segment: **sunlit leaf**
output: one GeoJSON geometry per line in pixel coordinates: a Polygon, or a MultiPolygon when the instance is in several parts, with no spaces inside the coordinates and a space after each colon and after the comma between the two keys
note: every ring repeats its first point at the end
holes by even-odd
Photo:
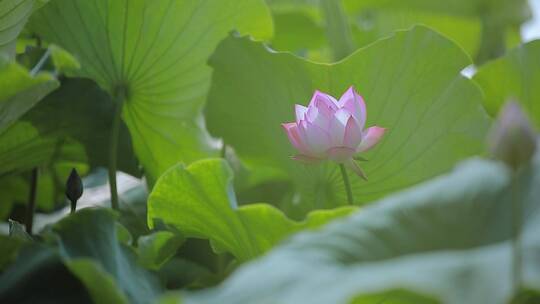
{"type": "Polygon", "coordinates": [[[207,134],[201,126],[200,110],[209,86],[211,71],[206,62],[216,46],[231,30],[236,29],[242,33],[249,33],[260,39],[268,39],[273,32],[269,12],[262,0],[212,1],[161,1],[139,0],[128,1],[86,0],[55,0],[40,10],[31,19],[31,28],[47,40],[64,48],[76,57],[81,64],[81,69],[72,75],[91,78],[114,97],[121,91],[126,92],[123,118],[131,133],[135,150],[149,177],[155,178],[170,166],[180,161],[190,162],[213,152],[207,134]]]}
{"type": "Polygon", "coordinates": [[[149,226],[153,226],[156,220],[172,226],[188,237],[204,238],[210,240],[217,252],[227,251],[233,254],[238,260],[243,261],[253,258],[262,254],[291,234],[306,228],[315,228],[337,217],[344,216],[354,208],[347,207],[326,211],[320,211],[312,213],[303,222],[296,222],[289,219],[280,211],[268,204],[252,204],[238,207],[232,187],[232,171],[225,161],[215,159],[198,161],[187,167],[179,165],[168,170],[157,182],[149,198],[148,213],[149,226]]]}
{"type": "Polygon", "coordinates": [[[44,136],[38,132],[38,130],[28,122],[18,122],[0,134],[0,176],[24,172],[37,166],[49,163],[59,159],[76,163],[85,162],[86,156],[81,146],[71,140],[66,140],[60,143],[57,138],[52,136],[44,136]]]}
{"type": "Polygon", "coordinates": [[[23,67],[15,63],[7,61],[0,56],[0,135],[8,127],[12,124],[21,116],[31,108],[45,96],[59,86],[59,83],[49,74],[45,73],[41,73],[34,76],[23,67]]]}

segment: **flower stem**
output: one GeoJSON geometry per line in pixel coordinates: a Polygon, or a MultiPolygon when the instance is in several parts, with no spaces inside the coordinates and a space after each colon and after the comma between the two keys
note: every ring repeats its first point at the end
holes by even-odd
{"type": "Polygon", "coordinates": [[[113,119],[110,141],[109,152],[109,166],[108,170],[110,190],[111,202],[111,207],[115,210],[119,210],[119,204],[117,188],[116,171],[117,171],[118,143],[119,132],[121,121],[121,115],[124,101],[125,97],[125,93],[123,89],[119,88],[116,92],[115,97],[115,105],[116,107],[113,119]]]}
{"type": "Polygon", "coordinates": [[[49,47],[44,54],[37,63],[34,67],[30,72],[31,77],[32,76],[36,76],[37,74],[45,64],[49,58],[51,54],[51,51],[49,47]]]}
{"type": "Polygon", "coordinates": [[[30,189],[28,202],[26,211],[25,222],[26,232],[30,235],[32,235],[33,223],[33,219],[35,210],[36,200],[37,189],[38,177],[39,173],[37,167],[34,167],[31,172],[30,189]]]}
{"type": "Polygon", "coordinates": [[[520,239],[522,222],[522,206],[519,194],[518,183],[515,174],[511,181],[512,209],[512,233],[513,231],[512,244],[513,248],[512,249],[513,260],[512,267],[512,276],[513,280],[514,292],[517,293],[521,286],[522,264],[522,260],[521,243],[520,239]]]}
{"type": "Polygon", "coordinates": [[[344,184],[345,186],[347,197],[347,198],[349,205],[353,205],[353,197],[349,179],[344,164],[339,164],[339,166],[344,184]]]}

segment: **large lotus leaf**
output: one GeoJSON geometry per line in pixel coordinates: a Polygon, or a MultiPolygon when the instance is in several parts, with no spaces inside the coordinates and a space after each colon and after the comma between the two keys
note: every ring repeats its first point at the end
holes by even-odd
{"type": "Polygon", "coordinates": [[[86,286],[95,301],[110,297],[121,298],[126,297],[130,303],[149,303],[161,291],[155,276],[139,266],[135,252],[130,248],[120,243],[118,239],[115,219],[115,215],[110,209],[95,209],[87,208],[79,211],[55,224],[52,228],[61,255],[67,265],[81,280],[86,286]],[[118,287],[124,296],[113,293],[113,285],[118,287]],[[105,280],[106,288],[100,289],[101,280],[105,280]]]}
{"type": "Polygon", "coordinates": [[[17,38],[23,29],[29,17],[35,9],[39,8],[42,4],[49,0],[4,0],[0,2],[0,55],[3,54],[12,57],[15,55],[16,43],[17,38]]]}
{"type": "Polygon", "coordinates": [[[511,98],[521,102],[532,117],[535,122],[537,127],[540,127],[540,68],[540,40],[535,40],[519,47],[511,51],[503,57],[494,61],[488,63],[480,68],[473,78],[482,88],[485,94],[485,106],[490,114],[495,115],[503,103],[511,98]]]}
{"type": "Polygon", "coordinates": [[[71,75],[91,78],[114,97],[120,90],[125,92],[125,104],[122,115],[131,133],[135,151],[150,177],[155,178],[167,168],[181,160],[189,162],[208,154],[210,150],[207,133],[201,128],[200,110],[210,83],[211,69],[205,64],[218,43],[232,30],[236,29],[243,33],[249,33],[258,38],[270,38],[272,31],[271,18],[263,0],[210,1],[183,1],[123,0],[119,1],[97,0],[56,0],[41,9],[32,17],[31,28],[46,39],[66,49],[81,62],[81,69],[71,75]]]}
{"type": "Polygon", "coordinates": [[[196,162],[187,167],[180,165],[173,167],[160,177],[149,197],[148,204],[148,222],[150,227],[155,226],[155,220],[172,226],[188,237],[193,237],[209,239],[218,252],[227,251],[231,253],[241,262],[261,255],[289,235],[302,229],[315,228],[335,218],[348,214],[354,208],[345,207],[327,211],[319,211],[309,214],[305,221],[297,222],[290,220],[282,212],[268,204],[254,204],[237,207],[236,200],[232,187],[232,172],[225,160],[211,159],[196,162]]]}
{"type": "Polygon", "coordinates": [[[451,173],[405,191],[391,196],[363,209],[344,219],[339,219],[317,231],[300,233],[262,258],[240,268],[224,284],[211,290],[187,295],[185,303],[337,303],[348,303],[353,299],[362,303],[380,303],[374,295],[387,294],[389,303],[488,303],[499,304],[508,303],[513,294],[512,269],[512,203],[520,202],[523,221],[521,243],[524,287],[537,288],[540,284],[540,205],[537,200],[540,195],[540,152],[530,167],[520,172],[514,179],[512,173],[501,163],[474,158],[461,164],[451,173]],[[418,301],[398,301],[401,297],[418,301]],[[361,302],[367,298],[373,302],[361,302]]]}
{"type": "Polygon", "coordinates": [[[244,39],[230,38],[222,43],[210,61],[215,70],[207,107],[207,119],[209,130],[233,146],[246,162],[275,166],[289,174],[301,190],[295,205],[309,209],[334,206],[345,203],[345,191],[337,166],[332,163],[320,165],[305,165],[294,162],[289,156],[296,154],[279,124],[294,120],[294,103],[307,104],[316,88],[338,97],[353,84],[367,102],[368,126],[377,125],[388,128],[387,133],[377,147],[364,155],[369,161],[362,164],[370,181],[366,182],[355,176],[351,178],[355,203],[365,203],[439,174],[449,169],[458,160],[483,151],[485,133],[489,121],[481,106],[482,93],[470,80],[460,75],[460,70],[470,64],[470,59],[459,47],[440,35],[424,27],[416,27],[411,30],[401,32],[358,51],[337,64],[316,64],[286,53],[272,53],[257,43],[244,39]]]}
{"type": "Polygon", "coordinates": [[[10,62],[0,56],[0,134],[20,117],[37,103],[45,96],[57,87],[59,83],[49,74],[45,73],[41,73],[35,76],[31,75],[25,68],[16,63],[10,62]]]}

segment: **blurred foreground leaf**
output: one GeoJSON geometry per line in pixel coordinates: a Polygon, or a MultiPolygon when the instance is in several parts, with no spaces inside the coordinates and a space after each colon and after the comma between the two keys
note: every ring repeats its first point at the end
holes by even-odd
{"type": "Polygon", "coordinates": [[[540,195],[540,153],[538,153],[532,166],[520,172],[512,184],[512,173],[501,163],[477,159],[469,160],[461,164],[451,173],[382,200],[355,213],[347,218],[337,220],[318,231],[300,233],[265,256],[240,268],[223,285],[210,290],[184,294],[185,303],[291,303],[348,303],[366,298],[376,300],[375,294],[387,296],[378,299],[384,303],[508,303],[513,297],[512,264],[512,199],[521,199],[524,223],[521,238],[524,288],[540,287],[540,233],[540,205],[537,200],[540,195]],[[512,186],[519,195],[512,196],[512,186]]]}

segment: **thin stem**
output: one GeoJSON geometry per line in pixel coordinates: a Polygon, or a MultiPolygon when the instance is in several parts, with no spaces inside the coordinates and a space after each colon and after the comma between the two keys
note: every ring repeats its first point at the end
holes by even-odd
{"type": "Polygon", "coordinates": [[[50,56],[51,54],[50,48],[48,48],[44,54],[37,63],[34,67],[30,72],[31,77],[32,76],[35,76],[41,69],[44,65],[50,56]]]}
{"type": "Polygon", "coordinates": [[[494,18],[490,12],[487,12],[480,17],[481,25],[481,33],[480,46],[477,52],[475,63],[480,65],[488,61],[503,55],[506,49],[504,32],[505,34],[504,26],[498,18],[494,18]]]}
{"type": "Polygon", "coordinates": [[[35,210],[36,200],[37,189],[38,177],[39,172],[37,166],[31,170],[30,188],[29,197],[26,211],[25,222],[26,232],[30,235],[32,235],[33,221],[34,214],[35,210]]]}
{"type": "Polygon", "coordinates": [[[512,240],[513,252],[512,276],[513,280],[514,292],[517,293],[520,289],[521,285],[522,267],[522,262],[521,239],[522,213],[522,206],[521,201],[519,196],[519,192],[517,179],[514,175],[511,182],[512,208],[512,228],[513,236],[512,240]]]}
{"type": "Polygon", "coordinates": [[[121,121],[121,115],[124,101],[125,97],[125,93],[123,89],[117,89],[115,96],[115,103],[116,107],[113,120],[110,140],[109,153],[109,166],[108,170],[110,191],[111,201],[111,207],[115,210],[119,210],[119,204],[117,188],[116,171],[117,171],[118,143],[119,132],[121,121]]]}
{"type": "Polygon", "coordinates": [[[71,214],[75,213],[76,209],[76,205],[77,201],[74,201],[70,200],[70,214],[71,214]]]}
{"type": "Polygon", "coordinates": [[[353,197],[351,188],[348,176],[344,164],[339,164],[339,166],[344,184],[345,186],[347,197],[347,198],[349,205],[353,205],[353,197]]]}
{"type": "Polygon", "coordinates": [[[220,152],[220,157],[225,159],[226,157],[226,150],[227,146],[224,140],[223,139],[222,146],[220,152]]]}

